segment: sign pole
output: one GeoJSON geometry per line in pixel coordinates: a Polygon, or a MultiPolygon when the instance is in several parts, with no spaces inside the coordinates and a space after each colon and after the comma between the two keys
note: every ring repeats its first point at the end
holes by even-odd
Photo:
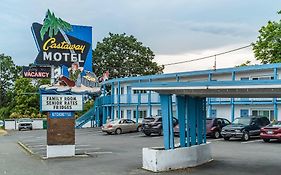
{"type": "Polygon", "coordinates": [[[55,69],[54,65],[51,65],[51,84],[52,86],[55,82],[55,71],[54,73],[55,69]]]}

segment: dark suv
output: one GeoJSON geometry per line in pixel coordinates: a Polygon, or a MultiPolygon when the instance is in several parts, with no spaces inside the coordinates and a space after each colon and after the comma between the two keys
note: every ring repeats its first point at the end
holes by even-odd
{"type": "Polygon", "coordinates": [[[270,124],[270,122],[268,118],[266,117],[248,116],[250,117],[243,117],[237,118],[230,124],[232,125],[225,126],[222,130],[221,135],[223,136],[224,140],[228,140],[232,137],[237,138],[241,138],[241,140],[247,141],[249,140],[251,136],[259,136],[260,134],[260,129],[265,126],[269,124],[270,124]]]}
{"type": "MultiPolygon", "coordinates": [[[[155,116],[157,117],[144,118],[142,122],[142,131],[146,136],[150,136],[153,133],[160,135],[164,134],[163,133],[162,122],[162,117],[160,116],[155,116]]],[[[173,127],[177,125],[178,124],[178,120],[175,118],[173,118],[173,127]]]]}

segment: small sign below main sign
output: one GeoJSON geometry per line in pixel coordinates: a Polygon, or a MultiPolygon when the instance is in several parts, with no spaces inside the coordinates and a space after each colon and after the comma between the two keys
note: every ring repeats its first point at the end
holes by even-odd
{"type": "Polygon", "coordinates": [[[62,118],[65,119],[70,118],[74,118],[74,113],[72,112],[50,112],[49,118],[50,117],[52,119],[58,119],[62,118]]]}
{"type": "Polygon", "coordinates": [[[53,95],[47,94],[42,94],[41,97],[41,104],[40,102],[41,111],[82,111],[83,109],[83,99],[82,95],[61,95],[51,94],[53,95]]]}
{"type": "Polygon", "coordinates": [[[51,68],[49,67],[31,67],[23,66],[23,77],[26,78],[51,78],[51,68]]]}

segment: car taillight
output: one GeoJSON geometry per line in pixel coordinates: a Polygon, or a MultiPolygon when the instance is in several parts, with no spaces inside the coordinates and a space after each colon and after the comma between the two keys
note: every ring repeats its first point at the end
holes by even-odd
{"type": "Polygon", "coordinates": [[[112,125],[108,125],[107,128],[112,128],[113,126],[112,125]]]}
{"type": "Polygon", "coordinates": [[[261,128],[261,132],[265,132],[265,129],[263,128],[261,128]]]}
{"type": "Polygon", "coordinates": [[[213,127],[212,126],[211,131],[213,131],[217,128],[215,127],[213,127]]]}
{"type": "Polygon", "coordinates": [[[281,133],[281,129],[280,127],[277,131],[277,133],[281,133]]]}

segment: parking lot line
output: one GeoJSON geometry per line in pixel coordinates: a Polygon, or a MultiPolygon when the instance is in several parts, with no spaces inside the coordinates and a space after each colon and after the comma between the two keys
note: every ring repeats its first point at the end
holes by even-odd
{"type": "Polygon", "coordinates": [[[46,147],[48,145],[30,145],[29,147],[33,148],[42,147],[46,147]]]}
{"type": "Polygon", "coordinates": [[[112,154],[114,152],[84,152],[87,154],[112,154]]]}
{"type": "Polygon", "coordinates": [[[76,145],[76,147],[91,147],[93,145],[76,145]]]}
{"type": "Polygon", "coordinates": [[[253,143],[262,142],[264,140],[252,140],[252,141],[240,142],[243,144],[253,143]]]}
{"type": "Polygon", "coordinates": [[[219,139],[208,139],[208,142],[212,142],[210,143],[214,142],[223,141],[225,139],[221,138],[219,139]]]}
{"type": "MultiPolygon", "coordinates": [[[[100,150],[102,148],[86,148],[89,150],[100,150]]],[[[83,148],[79,149],[81,148],[77,148],[74,150],[80,151],[84,151],[86,149],[84,148],[83,148]]]]}

